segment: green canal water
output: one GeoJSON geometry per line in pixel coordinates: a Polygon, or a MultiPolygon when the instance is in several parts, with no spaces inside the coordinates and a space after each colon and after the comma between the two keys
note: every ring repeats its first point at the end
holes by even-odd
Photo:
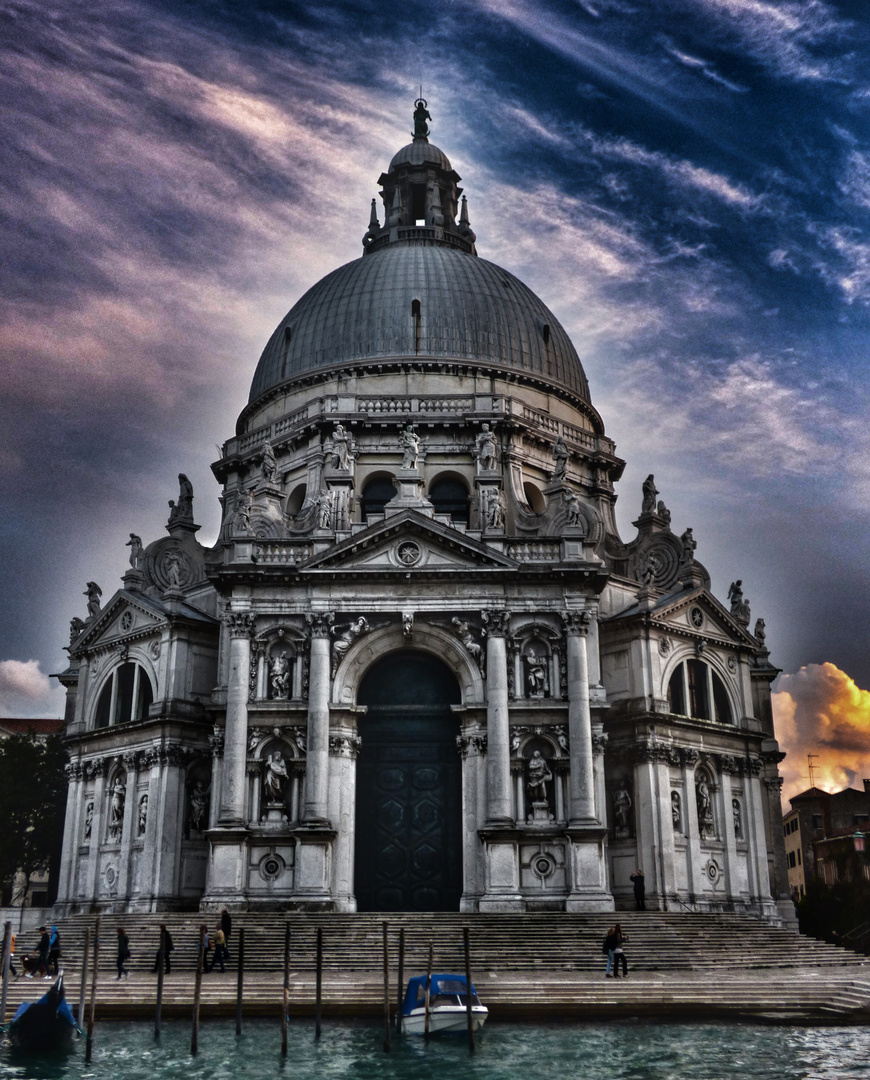
{"type": "Polygon", "coordinates": [[[462,1039],[430,1041],[409,1037],[394,1039],[391,1053],[383,1053],[383,1028],[368,1022],[327,1022],[319,1041],[315,1041],[311,1022],[291,1022],[288,1057],[280,1057],[280,1024],[250,1021],[239,1038],[231,1021],[209,1021],[201,1025],[199,1056],[190,1058],[190,1024],[167,1021],[158,1043],[149,1024],[106,1022],[97,1025],[92,1064],[85,1065],[83,1040],[61,1058],[25,1058],[14,1055],[6,1045],[0,1051],[0,1080],[233,1080],[250,1077],[254,1080],[369,1080],[569,1080],[795,1080],[870,1080],[870,1028],[814,1028],[615,1022],[605,1023],[491,1024],[480,1038],[473,1058],[462,1039]]]}

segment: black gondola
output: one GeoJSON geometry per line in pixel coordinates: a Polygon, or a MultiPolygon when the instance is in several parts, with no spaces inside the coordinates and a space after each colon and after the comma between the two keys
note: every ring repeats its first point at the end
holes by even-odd
{"type": "Polygon", "coordinates": [[[16,1012],[8,1028],[11,1044],[17,1048],[42,1052],[65,1048],[71,1044],[73,1036],[82,1032],[64,995],[63,976],[61,973],[48,991],[36,1002],[23,1002],[16,1012]]]}

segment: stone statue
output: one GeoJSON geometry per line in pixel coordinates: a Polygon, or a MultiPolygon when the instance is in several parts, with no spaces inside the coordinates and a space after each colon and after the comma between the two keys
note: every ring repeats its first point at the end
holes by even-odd
{"type": "Polygon", "coordinates": [[[567,465],[569,457],[569,450],[562,436],[558,436],[552,448],[552,455],[555,465],[552,476],[554,480],[561,479],[565,477],[567,469],[567,465]]]}
{"type": "Polygon", "coordinates": [[[660,566],[659,558],[655,552],[650,552],[643,555],[639,561],[640,577],[641,583],[646,589],[652,586],[660,566]]]}
{"type": "Polygon", "coordinates": [[[146,831],[149,798],[147,793],[142,795],[139,801],[138,812],[138,836],[144,836],[146,831]]]}
{"type": "Polygon", "coordinates": [[[83,838],[86,841],[91,840],[94,810],[94,803],[92,802],[87,803],[85,819],[83,838]]]}
{"type": "Polygon", "coordinates": [[[693,532],[692,528],[687,528],[681,536],[682,552],[681,560],[684,564],[691,565],[694,561],[694,552],[697,547],[697,543],[693,537],[693,532]]]}
{"type": "Polygon", "coordinates": [[[732,809],[734,832],[736,838],[742,838],[742,824],[741,809],[739,800],[735,798],[732,801],[732,809]]]}
{"type": "Polygon", "coordinates": [[[129,559],[130,566],[135,570],[139,570],[139,562],[142,551],[142,540],[138,535],[132,533],[128,534],[130,538],[125,546],[131,547],[129,559]]]}
{"type": "Polygon", "coordinates": [[[713,820],[709,787],[705,776],[701,774],[696,784],[696,795],[699,829],[702,834],[713,831],[713,820]]]}
{"type": "Polygon", "coordinates": [[[511,753],[515,756],[518,754],[520,747],[522,737],[519,731],[514,730],[511,734],[510,741],[511,753]]]}
{"type": "Polygon", "coordinates": [[[488,529],[502,529],[504,525],[504,518],[506,506],[506,501],[503,491],[485,487],[481,492],[481,497],[485,496],[484,507],[484,526],[488,529]]]}
{"type": "Polygon", "coordinates": [[[730,613],[734,619],[742,625],[748,627],[751,620],[750,606],[748,600],[745,600],[742,588],[742,580],[740,579],[731,583],[728,592],[728,598],[731,604],[730,613]]]}
{"type": "Polygon", "coordinates": [[[546,660],[537,656],[531,648],[526,655],[527,669],[527,683],[529,696],[535,698],[543,698],[547,689],[547,683],[546,660]]]}
{"type": "Polygon", "coordinates": [[[672,820],[674,832],[682,832],[681,811],[681,800],[678,791],[672,791],[671,796],[672,820]]]}
{"type": "Polygon", "coordinates": [[[182,586],[184,574],[186,568],[183,556],[179,551],[173,550],[169,550],[164,557],[163,568],[172,590],[182,586]]]}
{"type": "Polygon", "coordinates": [[[618,788],[613,794],[613,808],[614,820],[617,834],[628,835],[630,831],[630,814],[632,802],[626,781],[622,779],[618,788]]]}
{"type": "Polygon", "coordinates": [[[413,637],[413,614],[409,613],[403,613],[402,618],[402,623],[403,637],[406,642],[412,641],[413,637]]]}
{"type": "Polygon", "coordinates": [[[265,763],[264,778],[264,795],[267,803],[283,803],[284,786],[289,776],[284,758],[280,751],[274,751],[265,763]]]}
{"type": "Polygon", "coordinates": [[[179,488],[179,496],[177,504],[170,503],[171,510],[170,517],[170,523],[177,521],[193,522],[192,506],[193,498],[193,486],[185,474],[178,474],[179,488]]]}
{"type": "Polygon", "coordinates": [[[88,600],[87,608],[89,619],[99,614],[101,607],[100,597],[102,596],[102,590],[96,583],[91,581],[86,583],[86,589],[84,593],[88,600]]]}
{"type": "Polygon", "coordinates": [[[70,620],[70,644],[73,643],[85,627],[85,621],[77,617],[70,620]]]}
{"type": "MultiPolygon", "coordinates": [[[[361,636],[369,632],[371,628],[364,617],[361,617],[349,625],[341,635],[337,637],[332,646],[332,676],[334,676],[339,665],[356,640],[361,636]]],[[[333,628],[333,633],[337,632],[333,628]]]]}
{"type": "Polygon", "coordinates": [[[546,784],[553,779],[553,775],[546,761],[542,756],[539,750],[535,750],[528,764],[528,773],[529,777],[527,785],[528,792],[533,804],[537,802],[546,803],[547,797],[546,784]]]}
{"type": "Polygon", "coordinates": [[[323,490],[318,495],[316,501],[318,528],[323,529],[330,529],[332,524],[333,500],[334,493],[329,490],[323,490]]]}
{"type": "Polygon", "coordinates": [[[766,635],[765,620],[762,618],[757,618],[753,634],[760,645],[765,646],[766,640],[766,635]]]}
{"type": "Polygon", "coordinates": [[[426,107],[428,102],[421,98],[415,102],[415,110],[413,115],[414,123],[414,139],[424,139],[428,137],[429,129],[426,121],[431,120],[431,116],[426,107]]]}
{"type": "Polygon", "coordinates": [[[567,488],[563,490],[563,498],[566,514],[566,525],[570,527],[582,526],[585,524],[582,512],[582,504],[578,495],[567,488]]]}
{"type": "Polygon", "coordinates": [[[479,666],[482,664],[483,655],[481,645],[475,641],[470,629],[467,621],[454,616],[451,620],[451,624],[454,628],[454,633],[460,640],[470,655],[475,659],[479,666]]]}
{"type": "Polygon", "coordinates": [[[408,423],[401,435],[399,445],[403,452],[402,467],[403,470],[416,470],[418,466],[418,462],[420,447],[420,438],[415,432],[412,424],[408,423]]]}
{"type": "Polygon", "coordinates": [[[276,482],[278,470],[276,457],[269,441],[267,440],[264,445],[262,454],[261,467],[261,475],[264,482],[269,483],[276,482]]]}
{"type": "Polygon", "coordinates": [[[123,829],[126,789],[125,785],[119,776],[115,782],[111,791],[110,814],[109,834],[112,839],[120,839],[123,829]]]}
{"type": "Polygon", "coordinates": [[[270,661],[270,681],[272,692],[272,699],[277,700],[288,700],[290,695],[289,679],[290,675],[290,664],[287,658],[287,652],[283,651],[280,655],[273,657],[270,661]]]}
{"type": "Polygon", "coordinates": [[[480,471],[493,471],[496,466],[497,447],[494,435],[488,422],[484,422],[475,442],[474,454],[480,471]]]}
{"type": "Polygon", "coordinates": [[[252,506],[252,496],[249,490],[245,490],[238,494],[233,525],[234,531],[240,534],[245,534],[249,532],[250,528],[250,517],[252,506]]]}
{"type": "Polygon", "coordinates": [[[671,522],[671,513],[662,500],[659,500],[657,507],[657,514],[663,521],[665,525],[669,526],[671,522]]]}
{"type": "Polygon", "coordinates": [[[656,509],[656,497],[659,493],[655,486],[654,479],[654,475],[650,474],[643,483],[642,488],[643,495],[642,502],[641,514],[654,513],[656,509]]]}
{"type": "Polygon", "coordinates": [[[189,819],[191,831],[204,832],[208,816],[209,786],[200,779],[195,779],[189,794],[189,819]]]}
{"type": "Polygon", "coordinates": [[[331,455],[333,468],[348,471],[350,467],[351,437],[340,421],[338,422],[333,432],[332,437],[331,455]]]}

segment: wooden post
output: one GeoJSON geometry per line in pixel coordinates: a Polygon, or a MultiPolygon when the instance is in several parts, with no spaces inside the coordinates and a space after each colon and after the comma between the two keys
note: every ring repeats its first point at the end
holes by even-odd
{"type": "Polygon", "coordinates": [[[424,1031],[424,1038],[428,1040],[430,1033],[430,998],[431,980],[433,964],[433,946],[430,940],[428,957],[426,987],[425,992],[424,1031]]]}
{"type": "Polygon", "coordinates": [[[472,987],[470,963],[470,951],[469,928],[465,927],[463,931],[466,986],[466,1003],[467,1025],[469,1045],[469,1053],[474,1055],[475,1051],[472,1004],[472,987]]]}
{"type": "Polygon", "coordinates": [[[163,991],[164,987],[164,973],[166,949],[166,925],[161,923],[159,934],[159,947],[157,957],[157,983],[154,1037],[159,1040],[161,1032],[163,991]]]}
{"type": "Polygon", "coordinates": [[[388,1053],[391,1049],[390,999],[390,981],[388,939],[388,922],[384,920],[382,924],[383,942],[383,967],[384,989],[384,1024],[385,1028],[384,1041],[384,1051],[388,1053]]]}
{"type": "Polygon", "coordinates": [[[236,1034],[241,1036],[242,1030],[242,1019],[244,972],[245,946],[245,930],[243,926],[238,930],[237,977],[236,1027],[236,1034]]]}
{"type": "Polygon", "coordinates": [[[317,930],[316,953],[316,998],[315,1021],[315,1038],[319,1039],[321,1035],[321,1016],[322,994],[322,969],[323,959],[322,928],[318,927],[317,930]]]}
{"type": "Polygon", "coordinates": [[[94,929],[94,947],[90,1002],[87,1031],[85,1061],[90,1064],[92,1057],[93,1035],[95,1019],[95,1006],[97,990],[98,968],[99,940],[100,916],[96,917],[94,929]]]}
{"type": "Polygon", "coordinates": [[[80,983],[80,991],[76,1019],[80,1029],[83,1027],[84,1021],[86,1001],[87,977],[87,973],[90,956],[91,930],[88,926],[85,933],[85,941],[80,983]]]}
{"type": "Polygon", "coordinates": [[[397,1005],[396,1028],[398,1033],[402,1033],[403,992],[404,994],[403,980],[404,958],[404,926],[399,931],[399,950],[398,969],[397,992],[397,1005]]]}
{"type": "Polygon", "coordinates": [[[285,926],[284,957],[283,976],[281,1054],[283,1057],[287,1057],[288,1029],[289,987],[290,953],[291,931],[289,921],[285,926]]]}
{"type": "Polygon", "coordinates": [[[6,921],[4,928],[4,933],[2,959],[2,989],[0,989],[0,1025],[5,1024],[5,1018],[10,966],[10,962],[12,931],[12,925],[11,921],[6,921]]]}
{"type": "Polygon", "coordinates": [[[207,927],[203,923],[199,930],[199,941],[197,965],[195,979],[191,1043],[191,1055],[196,1056],[198,1052],[198,1040],[202,981],[207,927]]]}

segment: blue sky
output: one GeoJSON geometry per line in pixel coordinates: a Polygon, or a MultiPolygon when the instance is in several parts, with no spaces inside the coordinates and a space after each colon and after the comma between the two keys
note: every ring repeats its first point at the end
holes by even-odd
{"type": "Polygon", "coordinates": [[[739,576],[755,616],[765,617],[773,661],[785,670],[796,726],[794,760],[823,738],[833,680],[858,702],[844,784],[870,760],[870,652],[867,629],[870,602],[867,350],[870,339],[870,19],[865,4],[816,0],[542,0],[445,0],[436,6],[380,3],[41,3],[0,1],[0,300],[4,439],[0,447],[3,558],[0,710],[57,712],[43,675],[62,668],[69,618],[85,613],[84,583],[96,579],[108,597],[126,568],[126,535],[159,536],[179,470],[193,479],[202,540],[216,534],[219,492],[208,467],[243,406],[259,353],[273,328],[299,295],[330,269],[359,255],[377,177],[410,134],[413,100],[421,83],[433,117],[432,136],[462,176],[481,255],[512,270],[538,292],[571,333],[589,378],[594,401],[628,465],[617,504],[623,537],[631,537],[643,478],[652,471],[679,532],[690,524],[720,600],[739,576]]]}

